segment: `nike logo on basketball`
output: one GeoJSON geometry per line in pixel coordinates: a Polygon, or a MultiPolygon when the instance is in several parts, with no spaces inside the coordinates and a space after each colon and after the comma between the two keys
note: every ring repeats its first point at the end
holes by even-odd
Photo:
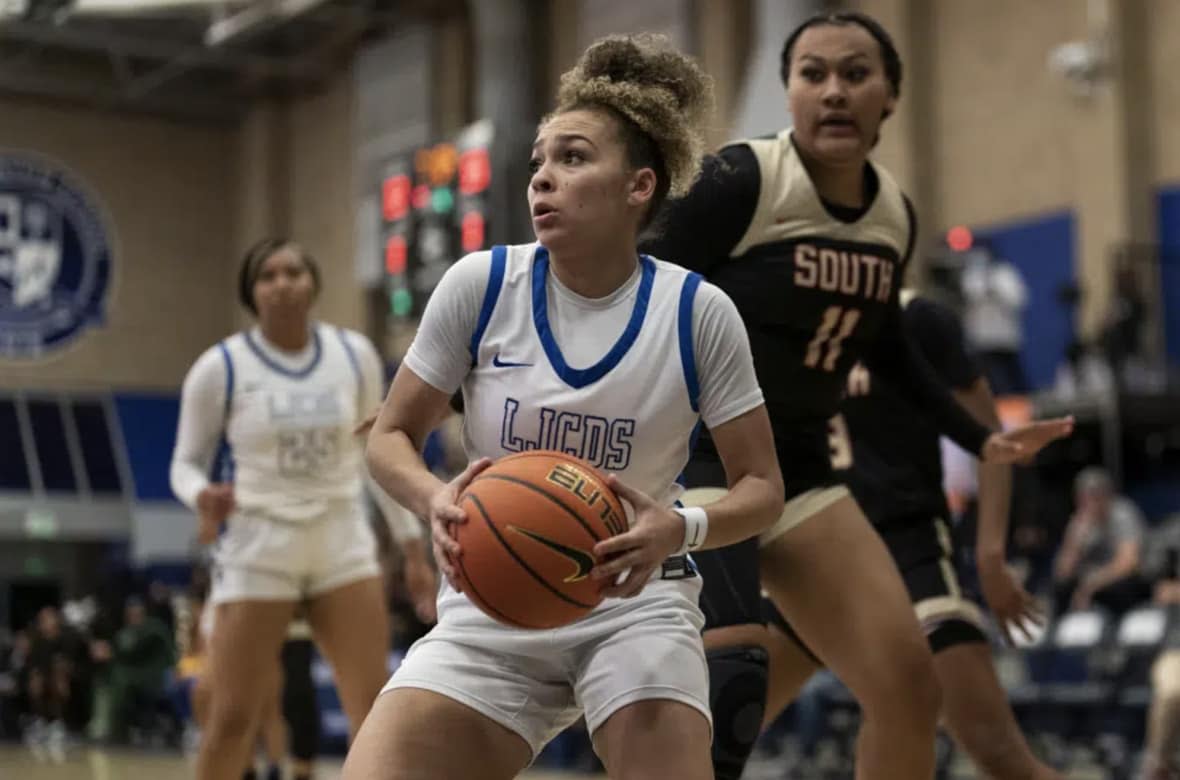
{"type": "Polygon", "coordinates": [[[510,525],[509,529],[534,540],[547,547],[573,562],[576,567],[575,572],[565,579],[564,583],[573,583],[584,579],[589,575],[595,564],[595,560],[592,555],[583,550],[565,545],[547,538],[529,530],[510,525]]]}
{"type": "Polygon", "coordinates": [[[534,365],[533,363],[501,361],[499,353],[497,353],[494,357],[492,362],[494,367],[500,368],[523,367],[530,367],[534,365]]]}

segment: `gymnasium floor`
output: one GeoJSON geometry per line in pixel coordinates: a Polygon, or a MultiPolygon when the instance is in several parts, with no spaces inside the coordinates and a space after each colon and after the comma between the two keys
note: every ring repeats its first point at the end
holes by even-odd
{"type": "MultiPolygon", "coordinates": [[[[77,748],[71,751],[64,764],[37,760],[30,751],[18,745],[0,745],[0,780],[192,780],[192,767],[190,759],[178,754],[167,755],[151,752],[94,750],[87,748],[77,748]]],[[[605,780],[605,776],[544,772],[530,772],[520,777],[530,780],[605,780]]],[[[316,776],[317,780],[334,780],[339,777],[340,761],[322,762],[316,776]]]]}

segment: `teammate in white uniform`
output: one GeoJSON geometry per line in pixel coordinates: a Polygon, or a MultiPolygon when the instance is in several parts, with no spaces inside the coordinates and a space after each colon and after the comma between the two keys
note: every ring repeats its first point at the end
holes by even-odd
{"type": "Polygon", "coordinates": [[[613,778],[712,778],[707,673],[700,633],[699,578],[684,551],[723,544],[760,533],[777,515],[782,493],[768,422],[741,320],[725,294],[680,267],[636,254],[636,239],[668,192],[682,192],[699,169],[699,129],[708,104],[709,84],[696,65],[657,38],[611,38],[593,45],[563,79],[556,112],[543,122],[533,148],[528,198],[538,243],[470,254],[449,270],[433,295],[369,440],[368,459],[375,478],[396,498],[431,522],[437,559],[449,578],[439,600],[439,625],[413,647],[364,724],[345,764],[344,778],[511,779],[553,735],[584,714],[597,751],[613,778]],[[601,468],[636,512],[629,531],[597,544],[595,572],[608,598],[585,618],[553,631],[531,631],[500,624],[473,606],[449,561],[460,554],[451,525],[464,520],[455,498],[493,458],[539,447],[566,450],[601,468]],[[673,510],[694,429],[701,421],[712,430],[730,477],[731,493],[702,511],[673,510]],[[465,400],[464,440],[471,466],[448,485],[428,473],[418,453],[426,433],[460,386],[465,400]]]}
{"type": "MultiPolygon", "coordinates": [[[[267,681],[274,677],[283,640],[297,606],[304,601],[316,641],[334,669],[340,700],[354,730],[359,726],[385,679],[389,630],[374,542],[363,500],[365,474],[360,442],[352,432],[362,414],[380,401],[382,365],[371,343],[358,333],[312,321],[309,314],[319,289],[319,271],[311,257],[287,240],[265,240],[254,247],[244,258],[239,277],[241,302],[258,317],[258,326],[217,343],[198,359],[185,379],[171,481],[175,494],[198,513],[202,538],[215,537],[225,522],[225,533],[217,540],[211,599],[217,610],[209,657],[212,702],[197,765],[197,777],[220,780],[237,775],[251,750],[250,738],[267,698],[267,681]],[[213,483],[207,476],[221,441],[229,447],[233,478],[213,483]]],[[[420,525],[378,489],[374,492],[397,539],[421,535],[420,525]]]]}

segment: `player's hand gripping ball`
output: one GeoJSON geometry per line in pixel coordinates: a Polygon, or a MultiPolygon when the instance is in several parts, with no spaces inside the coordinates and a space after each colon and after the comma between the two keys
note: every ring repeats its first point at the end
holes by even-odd
{"type": "Polygon", "coordinates": [[[451,562],[466,595],[487,614],[500,622],[519,627],[543,629],[566,625],[586,615],[603,600],[602,582],[589,576],[597,561],[592,551],[596,543],[626,530],[628,523],[623,504],[598,471],[584,461],[561,452],[538,450],[507,456],[480,472],[461,494],[456,503],[466,513],[466,521],[454,526],[461,554],[451,562]]]}

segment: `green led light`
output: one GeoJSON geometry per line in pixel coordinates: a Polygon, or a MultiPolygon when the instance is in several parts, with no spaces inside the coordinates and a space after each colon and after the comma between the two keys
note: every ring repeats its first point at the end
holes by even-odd
{"type": "Polygon", "coordinates": [[[441,187],[433,190],[432,197],[432,207],[435,212],[440,214],[450,212],[454,207],[454,195],[452,191],[449,187],[441,187]]]}
{"type": "Polygon", "coordinates": [[[391,295],[391,307],[394,315],[400,317],[408,316],[411,312],[413,307],[413,300],[411,292],[407,289],[401,288],[394,291],[391,295]]]}

